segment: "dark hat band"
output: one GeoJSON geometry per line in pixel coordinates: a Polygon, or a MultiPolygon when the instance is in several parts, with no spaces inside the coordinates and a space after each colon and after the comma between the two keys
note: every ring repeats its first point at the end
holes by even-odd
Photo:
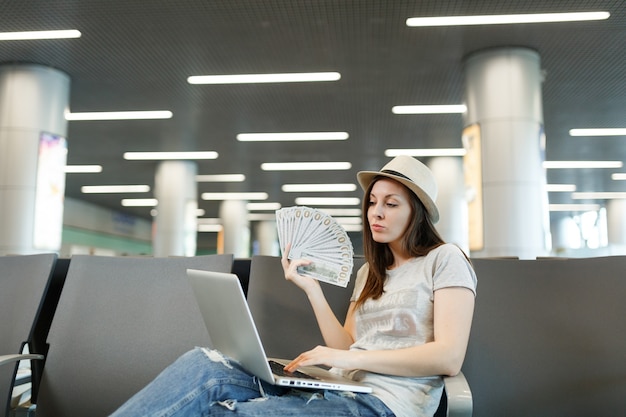
{"type": "Polygon", "coordinates": [[[392,170],[382,170],[381,173],[385,173],[400,177],[414,183],[410,178],[403,174],[399,172],[392,170]]]}

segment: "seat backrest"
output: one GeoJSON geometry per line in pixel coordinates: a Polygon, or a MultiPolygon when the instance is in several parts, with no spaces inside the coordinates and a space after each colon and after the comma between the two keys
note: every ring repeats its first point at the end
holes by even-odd
{"type": "Polygon", "coordinates": [[[626,305],[623,298],[626,293],[626,257],[604,257],[606,258],[518,260],[473,259],[478,279],[476,304],[469,345],[463,368],[464,373],[472,389],[475,416],[562,416],[623,415],[626,405],[626,305]]]}
{"type": "MultiPolygon", "coordinates": [[[[247,299],[258,330],[268,356],[283,358],[293,358],[302,352],[324,343],[311,307],[303,291],[291,282],[285,280],[283,271],[279,257],[267,256],[253,256],[251,261],[250,276],[247,299]]],[[[340,287],[322,282],[324,293],[337,318],[342,322],[345,318],[354,285],[356,272],[364,263],[364,258],[355,258],[352,277],[347,288],[340,287]]]]}
{"type": "Polygon", "coordinates": [[[233,259],[232,255],[213,255],[193,257],[154,258],[106,257],[78,255],[72,257],[61,297],[48,336],[49,349],[38,396],[36,416],[41,417],[107,416],[155,377],[178,357],[195,346],[210,346],[210,341],[186,276],[186,268],[231,272],[233,259]]]}
{"type": "MultiPolygon", "coordinates": [[[[0,257],[0,355],[20,353],[24,344],[33,341],[35,324],[48,289],[50,277],[57,258],[57,254],[36,254],[34,255],[24,255],[4,256],[0,257]]],[[[0,415],[5,415],[9,403],[16,366],[1,366],[0,371],[0,415]]]]}

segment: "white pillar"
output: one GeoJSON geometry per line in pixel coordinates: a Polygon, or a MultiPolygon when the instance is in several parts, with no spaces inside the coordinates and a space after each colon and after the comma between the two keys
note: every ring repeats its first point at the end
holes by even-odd
{"type": "Polygon", "coordinates": [[[483,247],[472,251],[472,256],[484,257],[493,256],[515,256],[525,259],[548,255],[549,249],[549,218],[545,171],[542,166],[544,158],[543,125],[540,58],[537,52],[529,49],[512,47],[508,48],[496,48],[472,54],[465,61],[467,111],[465,121],[466,127],[477,126],[479,131],[480,157],[482,165],[481,189],[482,195],[482,235],[483,247]]]}
{"type": "Polygon", "coordinates": [[[64,167],[67,154],[67,124],[64,114],[69,111],[69,97],[70,79],[68,75],[55,69],[33,64],[7,64],[0,66],[0,254],[24,254],[40,252],[58,251],[61,246],[65,181],[64,167]]]}
{"type": "Polygon", "coordinates": [[[219,213],[223,229],[222,233],[223,241],[223,248],[222,253],[229,254],[233,254],[235,258],[246,258],[250,256],[250,230],[248,216],[248,212],[246,206],[247,202],[239,200],[226,200],[221,203],[219,213]]]}
{"type": "Polygon", "coordinates": [[[607,201],[607,222],[608,242],[610,246],[610,251],[612,255],[626,255],[626,199],[612,199],[607,201]]]}
{"type": "Polygon", "coordinates": [[[436,226],[437,230],[446,242],[453,243],[460,247],[469,255],[468,210],[463,171],[463,160],[459,157],[438,157],[429,159],[428,164],[437,182],[438,188],[438,194],[436,203],[439,209],[440,215],[440,219],[436,226]]]}
{"type": "Polygon", "coordinates": [[[197,237],[197,184],[195,179],[197,172],[197,166],[195,162],[189,161],[164,161],[159,163],[155,177],[155,196],[158,202],[153,243],[154,256],[160,257],[173,256],[192,256],[196,255],[197,237]]]}
{"type": "Polygon", "coordinates": [[[258,255],[276,256],[280,256],[279,244],[278,243],[276,222],[267,220],[268,221],[260,221],[256,223],[255,232],[256,241],[258,242],[258,255]]]}

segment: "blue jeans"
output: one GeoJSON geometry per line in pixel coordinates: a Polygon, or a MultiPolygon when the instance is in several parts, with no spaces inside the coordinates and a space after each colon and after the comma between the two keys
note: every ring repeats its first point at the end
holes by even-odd
{"type": "Polygon", "coordinates": [[[154,380],[111,415],[111,417],[138,416],[164,417],[169,416],[269,416],[275,417],[288,416],[324,417],[333,416],[394,417],[393,413],[374,395],[357,393],[319,390],[299,390],[275,386],[262,381],[243,370],[237,362],[224,356],[220,352],[203,348],[197,348],[188,352],[167,368],[154,380]]]}

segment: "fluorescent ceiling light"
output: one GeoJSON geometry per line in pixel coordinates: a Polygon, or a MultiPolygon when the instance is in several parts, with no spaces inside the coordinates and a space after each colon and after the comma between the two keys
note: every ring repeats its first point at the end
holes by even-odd
{"type": "Polygon", "coordinates": [[[203,209],[196,209],[196,217],[201,217],[205,215],[205,210],[203,209]]]}
{"type": "Polygon", "coordinates": [[[354,191],[358,188],[355,184],[346,183],[342,184],[284,184],[281,188],[283,192],[347,192],[354,191]]]}
{"type": "Polygon", "coordinates": [[[276,221],[276,218],[275,213],[249,213],[247,217],[248,221],[276,221]]]}
{"type": "Polygon", "coordinates": [[[626,136],[626,128],[592,128],[588,129],[570,129],[569,133],[571,137],[572,136],[626,136]]]}
{"type": "Polygon", "coordinates": [[[561,169],[572,168],[576,169],[593,168],[623,168],[623,161],[543,161],[543,167],[547,169],[561,169]]]}
{"type": "Polygon", "coordinates": [[[613,173],[611,176],[612,180],[626,180],[626,173],[613,173]]]}
{"type": "Polygon", "coordinates": [[[610,18],[610,13],[602,11],[599,12],[550,13],[538,14],[524,14],[490,15],[460,16],[426,17],[419,17],[409,18],[405,21],[408,27],[415,27],[448,26],[467,25],[511,24],[536,23],[563,22],[598,20],[604,20],[610,18]]]}
{"type": "Polygon", "coordinates": [[[463,156],[466,154],[466,150],[463,148],[435,148],[433,149],[389,149],[385,150],[384,155],[390,157],[394,157],[400,155],[407,155],[417,157],[427,157],[450,156],[463,156]]]}
{"type": "Polygon", "coordinates": [[[547,184],[545,189],[549,192],[572,192],[576,191],[576,185],[574,184],[547,184]]]}
{"type": "Polygon", "coordinates": [[[85,121],[118,120],[135,120],[158,119],[167,119],[172,118],[173,114],[171,111],[122,111],[118,112],[92,112],[70,113],[65,113],[65,119],[69,121],[85,121]]]}
{"type": "Polygon", "coordinates": [[[147,198],[149,199],[125,199],[121,200],[121,202],[122,206],[127,207],[151,207],[159,205],[157,199],[151,198],[147,198]]]}
{"type": "Polygon", "coordinates": [[[265,171],[286,171],[295,170],[299,171],[320,170],[347,170],[351,168],[351,163],[347,162],[292,162],[290,163],[265,163],[261,164],[261,169],[265,171]]]}
{"type": "Polygon", "coordinates": [[[52,30],[48,31],[36,31],[14,32],[0,32],[0,41],[23,40],[34,40],[57,39],[78,38],[81,36],[81,32],[77,30],[52,30]]]}
{"type": "Polygon", "coordinates": [[[213,151],[198,151],[196,152],[125,152],[123,156],[125,160],[196,160],[215,159],[218,157],[218,153],[213,151]]]}
{"type": "Polygon", "coordinates": [[[305,197],[295,198],[295,203],[298,205],[312,206],[323,205],[325,206],[330,205],[336,206],[355,205],[360,205],[360,198],[341,198],[321,197],[322,198],[305,197]]]}
{"type": "Polygon", "coordinates": [[[197,231],[200,232],[220,232],[223,230],[223,226],[218,224],[201,224],[197,225],[197,231]]]}
{"type": "Polygon", "coordinates": [[[198,218],[197,220],[197,224],[221,224],[222,220],[219,218],[198,218]]]}
{"type": "Polygon", "coordinates": [[[549,204],[549,211],[554,212],[560,212],[581,211],[585,212],[590,211],[597,211],[601,208],[599,204],[549,204]]]}
{"type": "Polygon", "coordinates": [[[359,217],[337,217],[335,218],[338,223],[342,225],[347,224],[362,224],[362,219],[359,217]]]}
{"type": "Polygon", "coordinates": [[[572,199],[626,199],[626,192],[573,192],[572,195],[572,199]]]}
{"type": "Polygon", "coordinates": [[[64,172],[67,173],[98,173],[102,172],[102,166],[100,165],[66,165],[64,168],[64,172]]]}
{"type": "Polygon", "coordinates": [[[321,208],[323,209],[319,209],[330,216],[360,216],[363,214],[362,213],[361,209],[357,208],[321,208]]]}
{"type": "Polygon", "coordinates": [[[248,203],[246,206],[247,210],[251,211],[256,210],[258,211],[277,210],[281,208],[281,204],[277,202],[267,202],[265,203],[248,203]]]}
{"type": "Polygon", "coordinates": [[[237,140],[242,142],[261,141],[324,141],[347,140],[350,135],[346,132],[294,132],[288,133],[241,133],[236,136],[237,140]]]}
{"type": "Polygon", "coordinates": [[[101,186],[81,186],[81,193],[142,193],[151,191],[149,185],[103,185],[101,186]]]}
{"type": "Polygon", "coordinates": [[[193,84],[235,84],[258,83],[275,83],[306,82],[336,81],[341,78],[341,74],[337,72],[317,72],[313,73],[286,73],[264,74],[246,74],[224,75],[213,75],[191,76],[187,79],[188,83],[193,84]]]}
{"type": "Polygon", "coordinates": [[[268,194],[264,192],[208,192],[200,194],[203,200],[265,200],[268,198],[268,194]]]}
{"type": "Polygon", "coordinates": [[[362,225],[356,225],[346,224],[342,224],[344,225],[340,225],[348,232],[361,232],[362,230],[362,225]]]}
{"type": "Polygon", "coordinates": [[[218,174],[214,175],[196,175],[196,182],[241,182],[245,181],[245,175],[241,174],[218,174]]]}
{"type": "Polygon", "coordinates": [[[392,113],[397,114],[451,114],[464,113],[467,111],[467,107],[462,104],[458,105],[401,105],[392,107],[392,113]]]}

